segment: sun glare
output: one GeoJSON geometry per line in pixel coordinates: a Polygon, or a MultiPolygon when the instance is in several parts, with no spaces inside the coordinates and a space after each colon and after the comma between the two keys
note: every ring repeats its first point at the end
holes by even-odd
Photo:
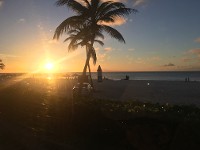
{"type": "Polygon", "coordinates": [[[52,70],[54,67],[53,63],[48,62],[48,63],[45,64],[45,68],[48,70],[52,70]]]}

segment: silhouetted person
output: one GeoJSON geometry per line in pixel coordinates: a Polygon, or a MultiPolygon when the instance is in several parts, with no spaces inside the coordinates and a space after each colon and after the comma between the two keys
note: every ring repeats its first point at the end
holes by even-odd
{"type": "Polygon", "coordinates": [[[100,65],[99,64],[97,71],[98,78],[98,82],[102,82],[102,70],[100,65]]]}
{"type": "Polygon", "coordinates": [[[129,80],[129,76],[127,74],[125,80],[129,80]]]}
{"type": "Polygon", "coordinates": [[[187,82],[187,76],[185,79],[185,82],[187,82]]]}

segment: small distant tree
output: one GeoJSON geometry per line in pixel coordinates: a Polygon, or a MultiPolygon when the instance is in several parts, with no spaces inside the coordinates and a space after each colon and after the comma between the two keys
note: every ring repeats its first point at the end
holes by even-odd
{"type": "Polygon", "coordinates": [[[5,67],[5,66],[0,58],[0,69],[4,69],[5,67]]]}

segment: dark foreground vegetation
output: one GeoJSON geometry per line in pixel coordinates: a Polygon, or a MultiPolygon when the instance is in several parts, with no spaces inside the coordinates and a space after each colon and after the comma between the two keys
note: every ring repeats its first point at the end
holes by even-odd
{"type": "Polygon", "coordinates": [[[137,102],[117,102],[106,100],[102,100],[91,98],[78,99],[74,100],[58,94],[59,88],[54,88],[46,82],[21,81],[0,89],[0,150],[7,150],[11,149],[20,150],[93,150],[127,150],[164,150],[187,149],[197,149],[200,145],[200,110],[194,106],[171,106],[167,104],[163,105],[137,102]]]}

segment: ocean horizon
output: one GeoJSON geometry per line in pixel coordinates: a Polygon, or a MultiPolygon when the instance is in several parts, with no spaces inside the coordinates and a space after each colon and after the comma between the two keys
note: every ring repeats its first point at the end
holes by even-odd
{"type": "MultiPolygon", "coordinates": [[[[142,72],[103,72],[102,74],[103,78],[114,80],[121,80],[125,79],[126,76],[129,76],[129,80],[152,80],[171,81],[185,81],[186,78],[189,78],[191,82],[192,81],[200,81],[200,71],[144,71],[142,72]]],[[[34,73],[33,77],[43,77],[51,75],[53,75],[59,78],[71,77],[82,74],[82,72],[69,72],[65,73],[34,73]]],[[[3,76],[18,76],[26,74],[27,73],[0,73],[0,77],[3,76]]],[[[97,72],[92,72],[92,77],[93,79],[97,79],[97,72]]]]}
{"type": "MultiPolygon", "coordinates": [[[[103,77],[110,79],[117,80],[125,79],[126,76],[129,76],[129,79],[132,80],[154,80],[171,81],[185,81],[185,78],[189,78],[191,82],[192,81],[200,81],[200,71],[154,71],[148,72],[144,71],[146,72],[103,72],[103,77]]],[[[92,73],[92,77],[94,78],[98,78],[97,77],[96,73],[92,73]]]]}

